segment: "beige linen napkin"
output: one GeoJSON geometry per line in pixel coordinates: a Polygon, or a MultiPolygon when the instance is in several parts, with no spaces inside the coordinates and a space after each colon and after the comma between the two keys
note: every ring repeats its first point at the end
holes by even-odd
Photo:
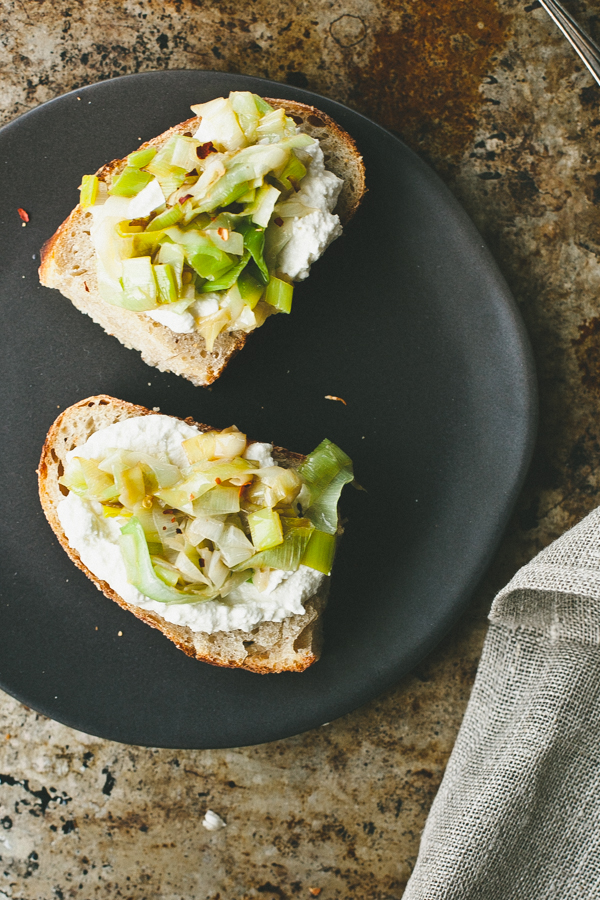
{"type": "Polygon", "coordinates": [[[403,900],[589,900],[600,897],[600,510],[595,511],[525,566],[497,596],[490,611],[491,624],[470,701],[445,774],[425,826],[416,866],[403,900]]]}

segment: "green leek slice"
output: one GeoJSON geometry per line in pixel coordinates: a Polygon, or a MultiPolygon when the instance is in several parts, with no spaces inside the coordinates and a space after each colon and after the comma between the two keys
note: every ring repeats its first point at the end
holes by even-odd
{"type": "Polygon", "coordinates": [[[123,306],[128,309],[136,311],[142,311],[157,308],[157,288],[150,256],[143,256],[123,260],[123,276],[121,280],[121,285],[124,291],[123,306]]]}
{"type": "Polygon", "coordinates": [[[81,458],[75,456],[67,462],[64,473],[58,479],[58,483],[79,496],[83,496],[87,490],[87,483],[81,465],[81,458]]]}
{"type": "Polygon", "coordinates": [[[245,213],[250,215],[252,222],[264,228],[268,226],[275,207],[281,195],[280,191],[272,185],[265,183],[258,190],[252,203],[246,207],[245,213]]]}
{"type": "Polygon", "coordinates": [[[283,542],[274,548],[256,553],[246,561],[237,565],[235,570],[242,571],[252,568],[261,568],[266,567],[278,569],[285,571],[296,571],[299,567],[309,541],[310,537],[314,530],[312,523],[305,519],[290,518],[281,520],[285,532],[283,542]]]}
{"type": "Polygon", "coordinates": [[[195,516],[225,515],[239,512],[240,508],[239,493],[240,489],[234,486],[226,485],[221,485],[214,487],[193,503],[193,512],[195,516]]]}
{"type": "Polygon", "coordinates": [[[257,126],[261,117],[261,113],[258,109],[254,95],[249,92],[231,92],[229,96],[229,100],[247,140],[251,143],[256,139],[256,132],[257,126]]]}
{"type": "Polygon", "coordinates": [[[283,534],[280,516],[275,510],[269,507],[266,507],[248,515],[248,523],[252,537],[252,542],[257,552],[270,549],[283,542],[283,534]]]}
{"type": "Polygon", "coordinates": [[[193,171],[199,162],[196,150],[200,144],[198,140],[182,135],[176,135],[173,142],[171,153],[170,164],[176,168],[182,168],[186,173],[193,171]]]}
{"type": "Polygon", "coordinates": [[[244,244],[249,251],[258,270],[259,276],[265,285],[269,283],[269,271],[264,258],[265,232],[263,227],[255,225],[251,222],[245,221],[238,224],[238,230],[244,237],[244,244]]]}
{"type": "Polygon", "coordinates": [[[178,286],[176,276],[173,267],[168,264],[154,264],[153,269],[157,286],[159,301],[161,304],[177,302],[178,298],[178,286]]]}
{"type": "Polygon", "coordinates": [[[268,284],[264,296],[264,300],[280,312],[290,313],[291,311],[293,292],[293,285],[287,282],[272,276],[268,284]]]}
{"type": "Polygon", "coordinates": [[[93,175],[83,175],[80,190],[80,204],[83,209],[88,208],[94,205],[98,196],[99,182],[97,176],[93,175]]]}
{"type": "Polygon", "coordinates": [[[335,554],[336,544],[336,535],[331,534],[316,530],[311,535],[307,547],[301,560],[301,564],[314,569],[324,574],[329,575],[332,568],[335,554]]]}
{"type": "Polygon", "coordinates": [[[252,94],[257,107],[258,111],[263,115],[273,111],[274,108],[263,98],[256,94],[252,94]]]}
{"type": "Polygon", "coordinates": [[[109,194],[114,196],[131,197],[135,196],[153,180],[153,175],[131,166],[126,166],[121,174],[113,184],[109,190],[109,194]]]}
{"type": "Polygon", "coordinates": [[[180,222],[183,217],[183,211],[181,205],[178,204],[167,209],[153,219],[147,226],[146,231],[156,231],[165,229],[180,222]]]}
{"type": "Polygon", "coordinates": [[[237,282],[241,297],[249,308],[253,309],[261,298],[266,288],[261,284],[248,273],[245,269],[239,276],[237,282]]]}
{"type": "Polygon", "coordinates": [[[176,279],[178,295],[182,288],[182,278],[185,255],[183,247],[181,245],[169,242],[165,242],[160,245],[156,259],[156,263],[160,265],[171,265],[176,279]]]}
{"type": "Polygon", "coordinates": [[[329,534],[336,534],[338,523],[337,505],[343,486],[354,480],[352,461],[338,446],[326,439],[307,457],[305,462],[300,465],[297,470],[304,483],[299,499],[305,506],[304,515],[313,522],[316,528],[329,534]]]}
{"type": "Polygon", "coordinates": [[[144,149],[136,151],[128,155],[127,160],[127,164],[132,167],[140,169],[145,167],[153,160],[158,150],[154,147],[148,147],[144,149]]]}
{"type": "Polygon", "coordinates": [[[217,594],[204,585],[198,586],[198,590],[193,592],[184,592],[169,586],[158,576],[154,570],[143,529],[138,519],[134,515],[126,525],[122,527],[119,542],[121,552],[125,565],[128,581],[146,597],[161,603],[193,603],[210,599],[217,594]]]}
{"type": "Polygon", "coordinates": [[[223,271],[205,284],[199,289],[201,293],[205,293],[222,290],[229,290],[236,282],[239,276],[247,264],[250,258],[250,252],[246,250],[238,264],[223,271]]]}
{"type": "Polygon", "coordinates": [[[292,151],[289,161],[281,173],[277,175],[278,181],[283,185],[286,190],[296,190],[299,183],[304,177],[307,171],[305,167],[298,157],[292,151]]]}

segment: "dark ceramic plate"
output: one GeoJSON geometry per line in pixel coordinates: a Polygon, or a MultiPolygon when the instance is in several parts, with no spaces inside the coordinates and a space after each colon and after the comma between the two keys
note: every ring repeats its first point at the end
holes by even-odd
{"type": "Polygon", "coordinates": [[[393,684],[436,644],[463,610],[498,544],[530,458],[536,418],[535,376],[527,336],[511,295],[474,226],[436,175],[396,138],[358,113],[308,92],[257,79],[207,72],[167,71],[118,78],[65,95],[22,116],[0,132],[2,350],[0,388],[3,561],[0,576],[0,686],[23,703],[74,728],[120,742],[178,748],[232,747],[274,740],[313,728],[351,711],[393,684]],[[61,550],[39,507],[35,471],[46,432],[60,409],[99,392],[222,427],[234,422],[251,436],[307,453],[326,435],[348,451],[365,493],[346,488],[342,505],[349,522],[338,555],[325,622],[325,649],[321,661],[305,673],[263,676],[215,668],[189,659],[165,638],[101,595],[61,550]],[[233,89],[300,100],[321,107],[353,135],[365,159],[369,192],[355,220],[296,291],[293,315],[269,320],[211,389],[198,389],[182,379],[151,369],[61,296],[37,283],[38,251],[77,202],[80,177],[189,116],[189,106],[233,89]],[[28,210],[32,221],[22,228],[17,208],[28,210]],[[325,394],[344,398],[347,405],[325,399],[325,394]]]}

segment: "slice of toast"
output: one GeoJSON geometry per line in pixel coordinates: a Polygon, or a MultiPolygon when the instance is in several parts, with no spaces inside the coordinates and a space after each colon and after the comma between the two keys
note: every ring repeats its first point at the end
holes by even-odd
{"type": "MultiPolygon", "coordinates": [[[[319,658],[322,640],[321,615],[326,602],[330,579],[326,575],[315,594],[304,603],[305,614],[291,616],[278,623],[263,622],[251,631],[232,631],[211,633],[193,632],[189,627],[172,624],[157,614],[128,603],[84,565],[77,551],[69,544],[57,514],[57,507],[67,491],[58,481],[63,472],[68,451],[85,443],[92,433],[124,419],[155,414],[149,409],[104,395],[98,395],[81,401],[65,410],[50,427],[42,452],[38,471],[40,500],[45,514],[60,543],[76,566],[82,570],[104,594],[148,624],[162,632],[190,657],[219,666],[239,668],[262,674],[304,670],[319,658]]],[[[306,457],[275,447],[272,454],[278,464],[288,467],[298,466],[306,457]]],[[[205,431],[211,428],[186,418],[187,423],[205,431]]]]}
{"type": "MultiPolygon", "coordinates": [[[[240,331],[224,332],[218,336],[212,351],[207,351],[205,339],[198,334],[180,334],[144,315],[111,305],[100,297],[97,284],[95,253],[90,236],[92,213],[78,205],[42,249],[39,275],[42,285],[60,290],[81,311],[85,313],[128,348],[138,350],[148,365],[183,376],[197,386],[209,385],[220,376],[228,362],[244,345],[248,335],[240,331]]],[[[344,183],[335,210],[343,225],[347,224],[356,211],[365,192],[364,164],[353,139],[328,116],[315,108],[301,103],[266,98],[273,107],[283,107],[303,131],[320,140],[327,168],[343,179],[344,183]]],[[[140,147],[161,146],[174,134],[194,134],[202,119],[193,116],[140,147]]],[[[125,168],[126,160],[113,160],[96,173],[101,181],[110,183],[125,168]]]]}

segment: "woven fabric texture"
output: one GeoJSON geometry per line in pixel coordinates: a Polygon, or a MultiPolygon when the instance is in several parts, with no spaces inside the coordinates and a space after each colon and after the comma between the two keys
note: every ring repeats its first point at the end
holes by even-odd
{"type": "Polygon", "coordinates": [[[589,900],[600,897],[600,510],[595,511],[525,566],[496,597],[490,615],[491,623],[470,701],[445,774],[424,829],[417,863],[403,900],[589,900]]]}

